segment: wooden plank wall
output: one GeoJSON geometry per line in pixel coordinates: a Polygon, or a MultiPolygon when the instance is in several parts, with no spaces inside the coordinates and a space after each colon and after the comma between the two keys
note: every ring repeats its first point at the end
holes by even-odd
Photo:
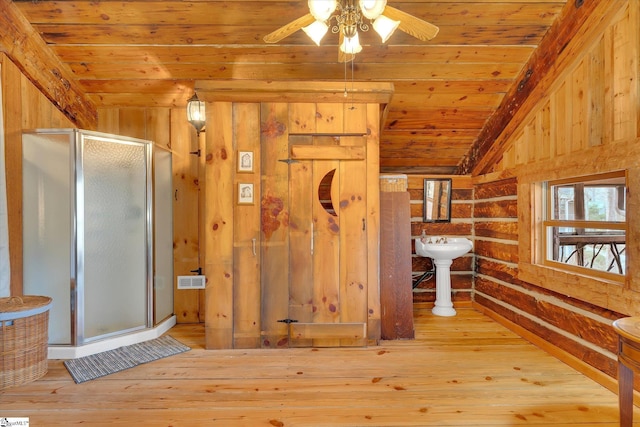
{"type": "Polygon", "coordinates": [[[260,144],[262,148],[262,176],[261,251],[261,276],[263,295],[261,304],[262,316],[261,314],[262,348],[274,348],[288,346],[288,331],[286,323],[277,323],[277,320],[288,318],[290,273],[288,265],[290,242],[288,233],[289,225],[287,220],[289,205],[288,164],[278,160],[289,158],[288,141],[289,110],[287,103],[262,103],[260,116],[261,126],[260,144]]]}
{"type": "MultiPolygon", "coordinates": [[[[431,259],[418,256],[415,253],[414,239],[422,234],[423,229],[429,236],[437,235],[467,237],[473,241],[473,187],[470,176],[449,176],[409,175],[408,182],[408,190],[410,194],[412,249],[412,275],[417,276],[433,268],[431,259]],[[423,223],[423,206],[424,178],[444,178],[452,178],[452,191],[451,222],[435,223],[423,223]]],[[[453,302],[471,302],[473,289],[474,250],[454,260],[451,267],[452,297],[453,302]]],[[[422,302],[433,303],[435,299],[435,275],[431,279],[425,280],[414,289],[413,296],[414,302],[422,302]]]]}
{"type": "Polygon", "coordinates": [[[22,255],[22,132],[27,129],[44,128],[70,128],[74,126],[65,115],[58,110],[20,71],[4,54],[0,54],[0,76],[2,87],[3,116],[5,137],[5,164],[6,170],[9,243],[11,278],[11,295],[22,295],[23,270],[22,255]]]}
{"type": "Polygon", "coordinates": [[[640,315],[640,295],[637,291],[637,265],[640,253],[638,246],[638,204],[633,194],[640,189],[639,112],[638,55],[640,48],[639,2],[627,1],[611,21],[601,23],[587,43],[583,38],[582,51],[571,45],[566,48],[576,58],[541,84],[539,91],[533,97],[539,103],[511,135],[501,160],[489,174],[474,177],[475,198],[476,276],[474,299],[476,305],[558,355],[576,368],[615,388],[617,337],[611,326],[612,321],[625,315],[640,315]],[[627,257],[631,279],[622,284],[594,280],[571,274],[565,274],[534,264],[536,237],[531,233],[540,221],[539,210],[534,199],[540,181],[615,170],[628,170],[628,214],[627,257]]]}
{"type": "Polygon", "coordinates": [[[413,294],[411,284],[412,271],[410,208],[410,193],[406,191],[380,191],[380,287],[381,311],[386,314],[382,317],[381,332],[381,338],[386,340],[391,339],[411,339],[415,337],[413,318],[413,294]]]}
{"type": "MultiPolygon", "coordinates": [[[[366,306],[373,301],[379,303],[376,251],[374,269],[361,261],[371,256],[368,239],[378,242],[377,219],[378,197],[359,196],[353,187],[377,192],[377,135],[379,108],[377,104],[361,104],[364,108],[351,109],[340,103],[227,102],[218,100],[207,104],[207,122],[219,132],[206,135],[205,213],[203,223],[207,230],[204,256],[207,276],[206,309],[206,348],[277,348],[290,346],[287,324],[277,321],[294,315],[302,323],[309,315],[314,321],[369,322],[369,340],[379,340],[380,306],[366,306]],[[337,150],[348,154],[359,147],[364,154],[364,144],[375,156],[376,173],[370,173],[366,161],[353,162],[341,175],[359,177],[335,185],[336,210],[357,209],[356,224],[338,224],[339,236],[329,229],[323,230],[319,224],[335,225],[334,218],[316,219],[327,212],[312,212],[313,191],[327,171],[341,166],[337,160],[318,160],[309,169],[302,148],[322,149],[321,137],[311,137],[319,132],[338,136],[346,131],[357,132],[363,136],[339,138],[339,146],[334,138],[323,137],[331,159],[337,150]],[[311,263],[309,258],[290,258],[290,250],[301,243],[307,250],[309,226],[301,223],[300,215],[317,223],[315,232],[336,235],[315,241],[330,246],[329,257],[311,263]],[[254,170],[250,174],[236,170],[238,150],[254,151],[254,170]],[[254,203],[240,206],[237,200],[238,183],[252,183],[254,187],[254,203]],[[290,166],[284,160],[296,155],[303,160],[290,166]],[[309,281],[311,277],[326,277],[332,273],[336,279],[309,281]],[[373,230],[362,225],[363,218],[371,219],[373,230]],[[363,285],[338,287],[339,283],[363,285]],[[308,270],[312,264],[317,271],[308,270]]],[[[353,345],[354,339],[335,340],[312,343],[324,345],[353,345]]],[[[294,345],[311,344],[308,340],[302,339],[294,345]]],[[[315,254],[324,252],[317,246],[315,254]]]]}
{"type": "Polygon", "coordinates": [[[234,224],[233,210],[235,197],[233,181],[235,163],[232,120],[233,106],[230,102],[207,104],[207,122],[214,131],[206,134],[206,148],[204,153],[206,165],[205,176],[204,218],[202,224],[205,229],[204,260],[204,269],[207,279],[207,287],[205,295],[206,348],[233,348],[234,296],[233,288],[234,282],[233,272],[234,264],[233,252],[234,224]]]}
{"type": "Polygon", "coordinates": [[[234,230],[234,267],[233,274],[235,278],[234,293],[246,296],[242,299],[234,299],[234,317],[233,344],[234,348],[260,348],[260,319],[261,295],[260,278],[261,252],[259,247],[260,237],[260,218],[261,206],[258,202],[262,195],[260,168],[262,162],[260,146],[260,125],[259,104],[253,103],[236,103],[233,110],[234,122],[233,126],[235,146],[238,151],[249,151],[253,153],[253,173],[236,173],[233,192],[237,195],[239,191],[239,186],[246,183],[253,184],[254,203],[245,205],[234,204],[234,216],[236,223],[234,230]]]}

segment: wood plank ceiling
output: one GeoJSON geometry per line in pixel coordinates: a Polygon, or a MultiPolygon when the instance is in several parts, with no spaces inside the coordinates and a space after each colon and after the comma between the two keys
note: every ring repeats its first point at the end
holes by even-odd
{"type": "MultiPolygon", "coordinates": [[[[329,33],[319,48],[300,30],[274,46],[263,43],[263,36],[307,13],[307,1],[249,0],[219,1],[155,0],[104,1],[69,0],[13,2],[53,54],[70,69],[72,77],[96,107],[113,106],[182,107],[193,93],[194,80],[331,80],[345,82],[348,91],[350,81],[394,82],[395,91],[381,135],[381,171],[396,173],[460,173],[473,147],[477,150],[483,127],[491,125],[490,117],[498,111],[504,118],[509,96],[512,104],[534,57],[534,52],[552,26],[569,22],[567,9],[579,7],[579,0],[531,0],[390,0],[389,5],[437,25],[441,30],[434,40],[424,43],[398,30],[385,45],[372,32],[361,34],[363,50],[351,65],[338,62],[337,35],[329,33]]],[[[12,52],[5,38],[4,51],[12,52]]],[[[485,139],[496,135],[485,130],[485,139]]]]}

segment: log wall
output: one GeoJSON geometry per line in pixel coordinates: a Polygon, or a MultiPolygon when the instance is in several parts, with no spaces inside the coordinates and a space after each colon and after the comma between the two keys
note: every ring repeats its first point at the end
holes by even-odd
{"type": "MultiPolygon", "coordinates": [[[[440,235],[446,236],[467,237],[473,241],[473,187],[470,176],[416,175],[409,175],[408,182],[408,190],[410,194],[412,249],[412,274],[415,278],[432,269],[433,264],[430,258],[419,257],[415,253],[415,238],[420,237],[423,231],[429,236],[440,235]],[[433,223],[423,223],[424,178],[452,178],[451,222],[433,223]]],[[[451,267],[452,297],[453,302],[470,302],[472,298],[474,261],[474,249],[470,252],[454,260],[451,267]]],[[[423,303],[433,303],[435,299],[435,276],[421,282],[413,291],[413,301],[423,303]]]]}
{"type": "Polygon", "coordinates": [[[501,159],[488,174],[474,177],[474,219],[476,266],[474,305],[541,343],[553,352],[559,349],[566,361],[584,372],[605,373],[610,387],[614,387],[617,374],[617,337],[610,324],[621,316],[640,315],[640,296],[636,272],[640,253],[638,247],[638,203],[633,194],[640,190],[640,153],[638,149],[639,97],[638,92],[639,2],[621,2],[620,10],[591,30],[591,35],[581,40],[582,45],[568,45],[565,51],[575,57],[545,79],[530,99],[538,103],[526,117],[513,119],[518,126],[509,127],[501,137],[508,139],[501,159]],[[533,233],[540,223],[539,183],[543,181],[626,169],[628,178],[627,241],[628,278],[623,284],[591,279],[536,264],[537,238],[533,233]]]}

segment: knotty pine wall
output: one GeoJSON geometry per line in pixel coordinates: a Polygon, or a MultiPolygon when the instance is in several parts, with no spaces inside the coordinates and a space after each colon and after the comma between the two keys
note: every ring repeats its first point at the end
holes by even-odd
{"type": "MultiPolygon", "coordinates": [[[[473,241],[473,186],[470,176],[453,175],[449,176],[437,175],[408,175],[408,190],[410,194],[412,249],[412,272],[414,276],[420,276],[423,272],[433,269],[433,264],[430,258],[421,257],[416,255],[414,242],[416,238],[421,236],[423,229],[427,235],[439,235],[457,237],[466,237],[473,241]],[[452,178],[452,189],[451,222],[441,223],[423,223],[423,206],[424,178],[452,178]]],[[[472,300],[474,267],[474,250],[452,261],[451,272],[452,300],[459,303],[463,301],[468,303],[472,300]]],[[[413,302],[424,302],[433,303],[435,299],[435,275],[429,279],[422,281],[413,291],[413,302]]]]}
{"type": "Polygon", "coordinates": [[[640,49],[639,2],[632,0],[623,4],[619,11],[592,30],[589,41],[578,46],[567,45],[567,65],[546,78],[532,97],[536,107],[523,118],[515,118],[497,143],[506,147],[501,159],[488,174],[474,177],[474,216],[476,244],[476,273],[474,299],[475,306],[507,324],[521,334],[612,389],[616,389],[617,365],[617,337],[610,323],[621,316],[640,315],[640,285],[637,272],[640,255],[638,242],[639,226],[637,193],[640,189],[640,166],[638,60],[640,49]],[[625,169],[628,175],[627,217],[629,222],[626,249],[630,279],[622,284],[596,280],[543,267],[535,263],[536,249],[532,230],[539,226],[541,208],[534,197],[539,190],[540,181],[625,169]]]}
{"type": "Polygon", "coordinates": [[[205,262],[208,283],[206,297],[206,348],[268,348],[307,345],[353,346],[380,340],[380,305],[378,255],[379,231],[379,170],[378,133],[381,110],[379,98],[391,93],[390,86],[361,85],[362,100],[354,109],[330,83],[314,85],[304,82],[298,88],[289,83],[273,91],[273,86],[260,92],[243,90],[242,82],[234,86],[228,101],[220,100],[220,83],[197,82],[196,87],[201,98],[207,102],[207,121],[217,132],[206,135],[206,182],[205,221],[207,228],[205,262]],[[312,209],[311,186],[319,184],[323,175],[333,168],[338,168],[337,176],[353,177],[341,180],[334,197],[340,197],[338,221],[329,214],[317,216],[312,209]],[[366,324],[366,336],[332,334],[314,335],[317,326],[329,323],[340,328],[366,324]],[[249,174],[236,173],[237,150],[252,150],[256,158],[255,171],[249,174]],[[229,191],[242,182],[253,183],[256,202],[242,206],[229,191]],[[306,331],[294,341],[289,337],[287,325],[279,321],[290,316],[295,317],[306,331]],[[310,254],[304,255],[309,246],[309,229],[317,236],[310,254]],[[289,158],[300,160],[295,168],[281,161],[289,158]],[[297,238],[289,237],[292,230],[297,232],[297,238]],[[289,259],[290,252],[300,254],[289,259]],[[333,137],[318,137],[319,133],[333,137]],[[321,98],[326,102],[312,102],[321,98]]]}
{"type": "Polygon", "coordinates": [[[11,279],[10,286],[12,295],[21,295],[23,278],[22,247],[22,132],[27,129],[44,128],[69,128],[74,127],[70,120],[62,113],[36,88],[4,54],[0,53],[0,76],[2,87],[2,107],[5,136],[5,162],[7,182],[7,200],[11,279]]]}

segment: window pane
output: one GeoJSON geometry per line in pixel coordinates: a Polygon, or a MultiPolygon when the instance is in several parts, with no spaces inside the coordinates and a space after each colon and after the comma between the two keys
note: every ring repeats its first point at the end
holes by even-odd
{"type": "Polygon", "coordinates": [[[574,198],[575,193],[573,184],[567,186],[552,186],[552,191],[554,195],[552,202],[553,210],[553,219],[566,220],[575,220],[574,198]]]}
{"type": "Polygon", "coordinates": [[[549,217],[555,220],[583,220],[592,221],[625,222],[626,194],[625,179],[623,175],[616,177],[608,177],[604,179],[594,179],[554,185],[550,185],[551,195],[551,210],[549,217]]]}
{"type": "Polygon", "coordinates": [[[621,222],[625,221],[624,198],[624,191],[618,191],[622,187],[608,186],[586,186],[584,189],[585,219],[591,221],[604,221],[621,222]],[[622,204],[618,199],[621,192],[622,194],[622,204]],[[622,209],[619,208],[621,205],[622,209]]]}
{"type": "Polygon", "coordinates": [[[618,230],[576,228],[572,227],[551,227],[547,227],[548,238],[547,259],[570,265],[623,275],[626,270],[626,263],[625,246],[626,240],[624,231],[618,230]]]}

